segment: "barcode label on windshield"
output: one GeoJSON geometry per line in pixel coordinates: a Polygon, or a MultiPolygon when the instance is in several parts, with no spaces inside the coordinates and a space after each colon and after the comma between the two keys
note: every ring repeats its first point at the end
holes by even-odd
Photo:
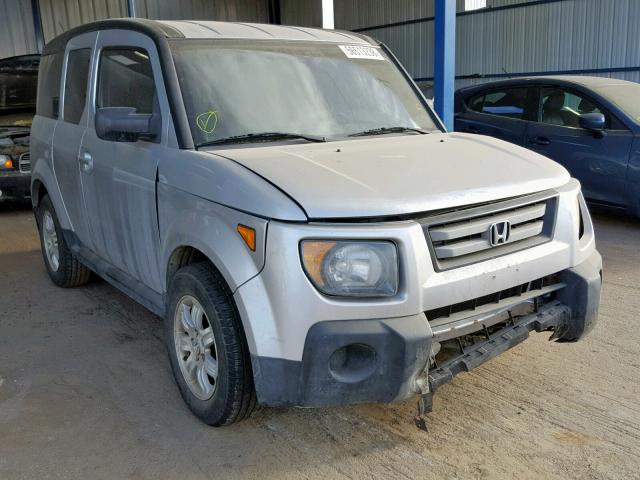
{"type": "Polygon", "coordinates": [[[343,51],[347,58],[358,59],[380,60],[384,60],[384,58],[381,54],[376,48],[367,46],[355,45],[339,45],[339,48],[343,51]]]}

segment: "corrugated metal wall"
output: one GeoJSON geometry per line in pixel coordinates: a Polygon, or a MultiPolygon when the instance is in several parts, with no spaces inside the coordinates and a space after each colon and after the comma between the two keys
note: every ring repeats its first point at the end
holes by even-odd
{"type": "MultiPolygon", "coordinates": [[[[640,0],[550,0],[516,8],[481,11],[459,16],[457,22],[457,51],[456,74],[460,76],[479,76],[515,73],[570,71],[589,69],[627,68],[635,71],[595,74],[640,81],[640,0]]],[[[335,27],[353,30],[399,22],[412,23],[371,29],[364,32],[385,42],[398,56],[415,78],[422,80],[421,87],[428,89],[433,75],[433,20],[414,22],[433,16],[434,0],[335,0],[335,27]]],[[[136,0],[137,14],[142,17],[175,19],[186,18],[268,22],[268,0],[136,0]]],[[[78,24],[104,18],[127,16],[126,0],[40,0],[45,41],[78,24]]],[[[30,0],[0,0],[0,58],[36,52],[30,0]]],[[[284,24],[321,26],[321,0],[281,0],[281,19],[284,24]]],[[[516,4],[526,4],[530,0],[491,0],[487,3],[493,8],[516,4]]],[[[457,80],[457,87],[487,81],[493,78],[466,78],[457,80]]],[[[458,0],[459,12],[463,8],[464,0],[458,0]]]]}
{"type": "MultiPolygon", "coordinates": [[[[484,75],[512,73],[545,72],[638,67],[636,72],[590,73],[640,82],[640,0],[563,0],[510,9],[472,13],[457,18],[457,44],[456,75],[484,75]]],[[[341,0],[335,2],[336,28],[355,29],[433,16],[434,0],[341,0]]],[[[417,23],[373,29],[361,32],[383,41],[393,50],[414,78],[427,79],[433,77],[433,20],[417,23]]],[[[494,7],[527,2],[527,0],[492,0],[487,3],[494,7]]],[[[457,80],[457,87],[493,80],[480,78],[457,80]]],[[[431,81],[420,84],[427,92],[431,81]]],[[[458,9],[462,10],[463,0],[458,0],[458,9]]]]}
{"type": "MultiPolygon", "coordinates": [[[[138,17],[157,19],[189,19],[243,21],[268,23],[268,4],[266,0],[136,0],[136,12],[138,17]]],[[[127,17],[127,0],[40,0],[41,16],[45,43],[70,28],[85,23],[101,19],[127,17]]],[[[31,0],[0,0],[0,58],[28,53],[37,52],[31,8],[31,0]]]]}
{"type": "Polygon", "coordinates": [[[36,41],[32,19],[31,4],[30,0],[0,0],[0,59],[3,58],[32,53],[37,53],[36,41]]]}
{"type": "MultiPolygon", "coordinates": [[[[268,22],[267,0],[135,0],[136,15],[143,18],[160,19],[187,19],[268,22]]],[[[49,40],[60,33],[79,24],[106,18],[127,17],[127,0],[40,0],[45,41],[49,40]]]]}
{"type": "Polygon", "coordinates": [[[268,5],[266,0],[183,0],[179,1],[156,0],[136,0],[136,15],[143,18],[174,20],[181,19],[242,21],[268,23],[268,5]]]}
{"type": "MultiPolygon", "coordinates": [[[[429,17],[434,16],[434,0],[334,0],[334,12],[336,28],[351,30],[368,27],[429,17]]],[[[493,7],[523,3],[531,0],[488,0],[488,4],[493,7]]],[[[457,0],[457,11],[464,11],[464,0],[457,0]]]]}
{"type": "Polygon", "coordinates": [[[67,30],[78,25],[101,19],[123,17],[127,15],[126,0],[40,0],[40,6],[44,36],[44,41],[46,42],[67,30]]]}
{"type": "MultiPolygon", "coordinates": [[[[322,7],[321,0],[280,0],[281,14],[281,23],[285,25],[292,25],[322,28],[322,7]]],[[[342,0],[337,0],[333,3],[337,5],[342,0]]]]}
{"type": "MultiPolygon", "coordinates": [[[[458,18],[457,75],[501,73],[564,71],[637,67],[636,72],[597,73],[596,75],[640,81],[640,0],[567,0],[562,2],[517,9],[500,11],[483,15],[471,15],[458,18]]],[[[477,79],[458,80],[461,85],[479,83],[477,79]]]]}

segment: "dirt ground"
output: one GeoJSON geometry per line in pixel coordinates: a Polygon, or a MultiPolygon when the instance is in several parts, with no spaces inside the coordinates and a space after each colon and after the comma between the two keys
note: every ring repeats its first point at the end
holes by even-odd
{"type": "Polygon", "coordinates": [[[429,433],[421,432],[412,423],[415,401],[392,405],[375,405],[319,410],[264,409],[242,425],[217,430],[199,423],[184,406],[171,375],[161,339],[161,320],[100,280],[82,288],[65,291],[52,286],[45,273],[31,211],[0,206],[0,479],[150,479],[173,478],[196,479],[402,479],[448,478],[547,479],[623,479],[640,478],[640,222],[604,216],[596,217],[598,245],[605,259],[605,283],[600,322],[588,339],[574,344],[548,343],[546,334],[533,334],[528,341],[471,373],[463,374],[437,392],[434,412],[428,417],[429,433]]]}

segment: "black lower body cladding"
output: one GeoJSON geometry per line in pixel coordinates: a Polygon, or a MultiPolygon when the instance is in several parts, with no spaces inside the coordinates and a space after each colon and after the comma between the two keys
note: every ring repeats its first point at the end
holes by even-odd
{"type": "Polygon", "coordinates": [[[252,360],[258,403],[269,406],[297,406],[316,407],[371,402],[390,402],[406,398],[414,393],[413,387],[415,380],[426,367],[431,349],[431,330],[424,314],[390,319],[335,321],[320,322],[310,329],[306,338],[302,362],[254,356],[252,360]]]}
{"type": "Polygon", "coordinates": [[[23,200],[30,196],[30,174],[14,173],[10,173],[0,174],[0,200],[8,199],[23,200]]]}
{"type": "Polygon", "coordinates": [[[560,339],[567,341],[575,341],[579,339],[585,334],[592,330],[597,320],[600,302],[602,282],[602,260],[600,254],[594,252],[587,260],[574,268],[569,269],[561,273],[560,280],[567,285],[559,294],[559,300],[571,308],[571,320],[568,331],[560,339]]]}
{"type": "MultiPolygon", "coordinates": [[[[253,356],[252,360],[257,397],[260,404],[270,406],[295,406],[316,407],[371,402],[391,402],[405,399],[419,392],[416,380],[424,376],[432,346],[432,331],[424,314],[407,317],[375,320],[328,321],[315,324],[307,334],[302,361],[253,356]]],[[[457,373],[470,370],[525,340],[531,330],[559,329],[554,335],[561,341],[576,341],[592,329],[597,319],[602,279],[602,262],[599,254],[595,252],[584,263],[560,273],[560,279],[566,286],[559,292],[552,308],[547,309],[540,319],[522,319],[527,326],[508,327],[502,332],[496,332],[496,338],[501,335],[504,339],[488,343],[496,346],[493,352],[488,345],[477,349],[482,355],[475,353],[474,362],[469,362],[463,354],[447,363],[454,369],[438,377],[438,386],[452,380],[457,373]]]]}

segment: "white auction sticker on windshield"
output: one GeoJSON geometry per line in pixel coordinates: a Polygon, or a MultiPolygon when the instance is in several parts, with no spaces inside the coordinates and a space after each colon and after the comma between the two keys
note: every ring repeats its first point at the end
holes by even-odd
{"type": "Polygon", "coordinates": [[[357,59],[380,60],[386,60],[379,51],[378,49],[373,47],[360,45],[338,45],[339,47],[344,53],[348,58],[357,59]]]}

